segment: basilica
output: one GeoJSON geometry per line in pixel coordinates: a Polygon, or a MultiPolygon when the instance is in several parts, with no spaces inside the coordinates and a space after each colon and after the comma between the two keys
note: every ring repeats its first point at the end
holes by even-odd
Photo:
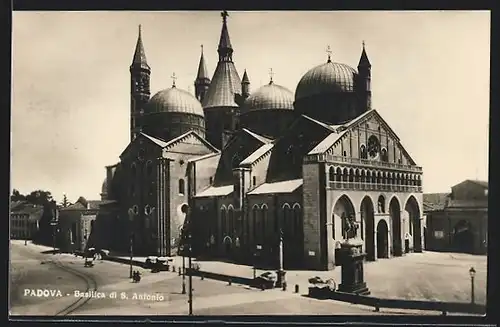
{"type": "Polygon", "coordinates": [[[234,60],[228,25],[228,14],[224,10],[218,48],[218,63],[211,79],[202,51],[194,83],[195,95],[174,85],[151,96],[150,91],[151,68],[147,61],[140,30],[130,70],[130,142],[120,155],[119,162],[107,167],[101,195],[103,201],[92,230],[94,246],[127,253],[132,238],[134,255],[172,256],[177,252],[182,229],[189,226],[193,256],[251,264],[256,262],[273,266],[278,264],[281,239],[284,269],[328,270],[339,264],[337,253],[342,243],[348,241],[360,242],[368,260],[401,256],[409,252],[421,252],[423,248],[422,205],[422,170],[403,146],[398,136],[371,105],[371,64],[363,44],[357,69],[331,60],[330,55],[301,78],[294,93],[272,80],[251,93],[249,76],[245,70],[241,79],[234,60]],[[352,230],[345,229],[349,218],[360,228],[352,230]]]}

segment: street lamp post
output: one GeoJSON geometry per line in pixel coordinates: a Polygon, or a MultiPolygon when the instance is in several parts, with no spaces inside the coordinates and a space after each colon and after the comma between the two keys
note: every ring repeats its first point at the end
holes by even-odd
{"type": "Polygon", "coordinates": [[[280,232],[279,245],[279,261],[278,280],[278,287],[282,287],[285,282],[285,278],[284,265],[283,240],[283,231],[281,228],[280,232]]]}
{"type": "Polygon", "coordinates": [[[50,223],[50,224],[53,228],[52,235],[53,233],[53,253],[55,256],[56,250],[56,229],[57,223],[55,219],[53,219],[50,223]]]}
{"type": "Polygon", "coordinates": [[[476,271],[475,271],[474,267],[471,267],[469,271],[469,272],[471,279],[471,304],[474,304],[475,302],[475,283],[474,283],[476,271]]]}
{"type": "Polygon", "coordinates": [[[186,247],[185,240],[185,230],[183,227],[181,230],[181,239],[182,263],[182,294],[186,294],[186,290],[185,271],[186,273],[185,264],[185,245],[186,247]]]}
{"type": "MultiPolygon", "coordinates": [[[[130,255],[130,263],[129,274],[129,278],[133,278],[133,241],[134,237],[133,228],[132,226],[130,233],[130,241],[129,239],[130,245],[129,243],[130,249],[129,247],[130,255]]],[[[131,207],[128,212],[130,221],[132,224],[135,214],[134,210],[131,207]]]]}
{"type": "Polygon", "coordinates": [[[259,245],[260,244],[256,245],[256,250],[254,256],[253,273],[253,278],[256,279],[256,275],[258,255],[260,249],[261,251],[262,247],[263,246],[259,245]]]}
{"type": "Polygon", "coordinates": [[[191,233],[189,233],[188,238],[188,246],[189,254],[188,252],[189,258],[188,266],[189,274],[189,298],[188,302],[189,304],[189,315],[193,315],[193,301],[192,274],[192,257],[191,253],[192,249],[192,244],[191,233]]]}

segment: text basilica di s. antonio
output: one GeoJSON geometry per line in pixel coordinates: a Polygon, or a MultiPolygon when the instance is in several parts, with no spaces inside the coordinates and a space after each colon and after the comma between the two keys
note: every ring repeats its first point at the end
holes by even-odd
{"type": "Polygon", "coordinates": [[[330,270],[339,262],[335,252],[345,240],[360,242],[368,260],[400,256],[407,252],[421,252],[423,247],[422,200],[422,171],[378,111],[371,107],[371,64],[363,44],[357,69],[331,60],[330,56],[302,76],[294,93],[273,81],[250,92],[251,72],[244,71],[242,79],[236,68],[227,22],[228,15],[223,11],[221,32],[218,48],[218,63],[211,79],[208,73],[202,51],[195,83],[195,96],[174,85],[150,96],[150,76],[154,68],[148,65],[140,31],[130,71],[131,94],[130,119],[130,142],[121,154],[117,164],[106,167],[107,175],[102,188],[102,203],[87,245],[126,253],[133,234],[134,255],[170,256],[176,252],[182,227],[190,225],[193,255],[198,257],[228,259],[242,263],[259,262],[276,265],[279,259],[279,239],[283,240],[284,268],[330,270]],[[358,229],[346,231],[348,220],[357,222],[358,229]]]}

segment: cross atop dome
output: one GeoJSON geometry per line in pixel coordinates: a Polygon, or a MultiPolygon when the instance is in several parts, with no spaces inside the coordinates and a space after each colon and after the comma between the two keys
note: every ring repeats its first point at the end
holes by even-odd
{"type": "Polygon", "coordinates": [[[270,79],[270,83],[268,84],[272,84],[273,83],[273,79],[274,73],[272,68],[270,68],[269,73],[270,79]]]}
{"type": "Polygon", "coordinates": [[[332,53],[330,45],[328,45],[326,50],[328,57],[327,62],[331,62],[331,55],[332,53]]]}
{"type": "Polygon", "coordinates": [[[171,77],[173,81],[172,86],[174,89],[176,86],[176,80],[177,78],[175,72],[174,72],[171,77]]]}

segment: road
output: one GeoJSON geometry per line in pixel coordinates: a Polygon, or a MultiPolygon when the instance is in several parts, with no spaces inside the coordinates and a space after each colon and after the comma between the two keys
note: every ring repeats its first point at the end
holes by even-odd
{"type": "MultiPolygon", "coordinates": [[[[98,260],[93,268],[84,268],[83,259],[68,255],[40,254],[40,249],[30,244],[26,246],[22,243],[12,243],[11,250],[11,294],[10,312],[14,315],[54,315],[79,299],[74,293],[78,291],[84,292],[89,286],[96,289],[91,298],[85,298],[78,303],[73,312],[63,311],[61,315],[188,315],[187,295],[181,293],[182,287],[182,277],[176,273],[164,272],[154,274],[140,268],[133,268],[142,272],[143,278],[140,283],[132,283],[128,277],[129,269],[127,265],[98,260]],[[32,290],[45,289],[54,292],[60,291],[62,296],[39,297],[25,295],[25,289],[32,290]],[[118,298],[110,298],[115,291],[118,298]],[[100,294],[102,298],[95,298],[100,294]]],[[[325,301],[310,299],[289,291],[273,290],[260,291],[240,285],[193,277],[193,286],[194,292],[193,311],[194,315],[246,314],[373,314],[372,308],[331,301],[325,301]]]]}

